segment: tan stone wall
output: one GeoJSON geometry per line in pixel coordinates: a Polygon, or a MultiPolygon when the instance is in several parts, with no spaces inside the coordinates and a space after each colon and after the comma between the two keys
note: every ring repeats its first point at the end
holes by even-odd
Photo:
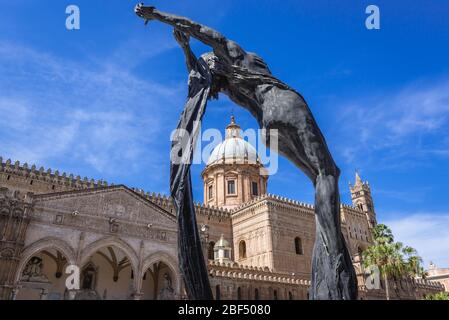
{"type": "Polygon", "coordinates": [[[434,266],[431,266],[428,271],[428,275],[427,279],[435,281],[437,281],[442,284],[445,288],[445,291],[449,292],[449,268],[438,268],[434,266]]]}
{"type": "Polygon", "coordinates": [[[221,300],[256,300],[306,300],[308,297],[308,290],[310,286],[310,282],[287,274],[273,272],[265,268],[243,266],[236,263],[220,263],[216,262],[210,262],[208,267],[210,274],[211,287],[215,298],[217,298],[218,290],[221,300]]]}
{"type": "Polygon", "coordinates": [[[274,268],[273,255],[273,246],[271,236],[271,229],[269,213],[267,209],[267,205],[263,202],[260,202],[255,205],[232,214],[232,228],[234,243],[233,242],[234,249],[235,261],[241,264],[262,267],[274,268]],[[242,254],[244,250],[245,255],[242,254]]]}
{"type": "Polygon", "coordinates": [[[4,161],[0,156],[0,185],[8,188],[11,190],[16,190],[22,193],[32,192],[36,194],[50,193],[55,192],[98,187],[107,186],[107,182],[99,180],[99,181],[90,180],[71,174],[61,173],[57,170],[53,172],[50,168],[46,170],[42,167],[38,169],[34,166],[29,166],[26,164],[21,165],[19,161],[16,161],[13,165],[10,159],[4,161]]]}
{"type": "Polygon", "coordinates": [[[227,208],[234,208],[257,197],[257,195],[252,195],[252,181],[258,184],[258,195],[266,193],[267,180],[267,176],[261,176],[260,173],[261,165],[239,164],[217,164],[206,167],[202,174],[204,186],[204,203],[211,206],[227,208]],[[235,194],[228,194],[227,189],[227,183],[230,179],[235,181],[235,194]],[[209,187],[212,186],[212,197],[209,197],[209,187]]]}

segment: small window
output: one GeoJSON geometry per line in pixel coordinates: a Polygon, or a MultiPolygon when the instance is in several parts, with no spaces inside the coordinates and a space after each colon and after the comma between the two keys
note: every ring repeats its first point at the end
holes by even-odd
{"type": "Polygon", "coordinates": [[[278,300],[278,297],[277,290],[274,290],[273,294],[273,298],[274,300],[278,300]]]}
{"type": "Polygon", "coordinates": [[[288,292],[289,300],[293,300],[293,293],[292,295],[291,291],[288,292]]]}
{"type": "Polygon", "coordinates": [[[7,177],[7,181],[9,181],[11,177],[9,174],[7,177]]]}
{"type": "Polygon", "coordinates": [[[216,300],[220,300],[221,296],[220,287],[220,285],[216,285],[216,300]]]}
{"type": "Polygon", "coordinates": [[[258,183],[256,182],[252,182],[252,195],[255,196],[259,195],[258,187],[258,183]]]}
{"type": "Polygon", "coordinates": [[[209,242],[208,246],[208,250],[207,255],[209,260],[214,260],[214,250],[215,242],[211,241],[212,242],[209,242]]]}
{"type": "Polygon", "coordinates": [[[239,258],[242,259],[246,258],[246,245],[245,241],[241,240],[243,241],[240,241],[239,246],[239,258]]]}
{"type": "Polygon", "coordinates": [[[228,194],[232,194],[232,195],[236,193],[235,188],[235,180],[229,180],[227,184],[227,192],[228,194]]]}
{"type": "Polygon", "coordinates": [[[213,185],[209,185],[208,188],[208,198],[209,200],[213,198],[213,185]]]}
{"type": "Polygon", "coordinates": [[[295,250],[296,254],[301,255],[303,254],[303,251],[301,238],[297,237],[296,237],[294,241],[295,245],[295,250]]]}
{"type": "Polygon", "coordinates": [[[242,300],[242,296],[241,287],[238,287],[237,292],[237,300],[242,300]]]}
{"type": "Polygon", "coordinates": [[[31,180],[30,183],[30,185],[33,185],[33,180],[31,180]]]}
{"type": "Polygon", "coordinates": [[[255,297],[254,295],[255,300],[259,300],[259,291],[256,287],[255,292],[255,297]]]}

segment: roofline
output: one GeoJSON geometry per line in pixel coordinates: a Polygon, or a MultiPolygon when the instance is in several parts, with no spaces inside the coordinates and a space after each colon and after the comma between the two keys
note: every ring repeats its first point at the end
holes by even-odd
{"type": "Polygon", "coordinates": [[[129,192],[138,197],[145,202],[156,208],[158,210],[167,215],[171,218],[175,220],[177,219],[176,215],[166,210],[142,195],[123,184],[118,184],[120,185],[116,185],[100,187],[89,188],[64,191],[55,192],[42,194],[37,194],[33,195],[33,199],[44,199],[49,198],[66,195],[86,193],[90,193],[96,191],[102,191],[118,189],[122,189],[129,192]]]}

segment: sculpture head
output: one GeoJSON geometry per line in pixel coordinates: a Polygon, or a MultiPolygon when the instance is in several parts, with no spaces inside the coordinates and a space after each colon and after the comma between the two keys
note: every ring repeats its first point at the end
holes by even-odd
{"type": "Polygon", "coordinates": [[[210,70],[213,71],[217,68],[219,60],[217,56],[212,52],[208,52],[201,55],[201,59],[202,59],[206,62],[209,67],[210,70]]]}

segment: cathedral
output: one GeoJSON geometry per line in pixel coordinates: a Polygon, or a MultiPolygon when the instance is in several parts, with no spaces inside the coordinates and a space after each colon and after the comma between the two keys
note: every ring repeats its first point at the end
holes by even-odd
{"type": "MultiPolygon", "coordinates": [[[[80,177],[0,158],[0,299],[29,299],[52,300],[75,299],[111,300],[118,299],[186,299],[179,268],[177,242],[177,224],[171,198],[141,190],[80,177]],[[69,288],[66,284],[70,266],[79,269],[79,288],[69,288]]],[[[196,215],[212,290],[216,299],[251,300],[265,299],[304,300],[308,298],[311,274],[311,258],[315,235],[315,218],[313,205],[267,193],[269,181],[254,147],[241,137],[239,126],[233,118],[226,128],[226,139],[214,148],[202,173],[204,201],[195,205],[196,215]]],[[[341,227],[357,273],[359,292],[359,299],[385,299],[384,283],[372,290],[361,264],[361,252],[372,244],[371,231],[377,222],[370,185],[357,174],[350,188],[352,204],[341,204],[341,227]]],[[[422,299],[425,294],[444,291],[444,287],[438,282],[419,279],[405,279],[396,283],[391,291],[391,299],[422,299]]]]}

